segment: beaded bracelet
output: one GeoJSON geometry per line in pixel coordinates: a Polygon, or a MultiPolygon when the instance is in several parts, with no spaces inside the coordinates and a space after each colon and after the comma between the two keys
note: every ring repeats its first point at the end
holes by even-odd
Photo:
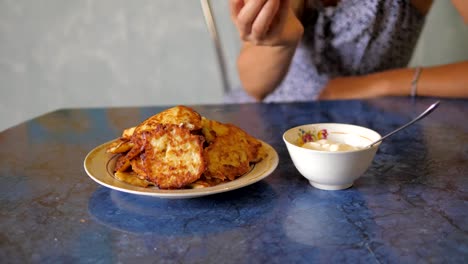
{"type": "Polygon", "coordinates": [[[418,81],[420,77],[422,69],[421,67],[416,67],[413,79],[411,83],[411,87],[410,96],[414,98],[417,94],[417,87],[418,81]]]}

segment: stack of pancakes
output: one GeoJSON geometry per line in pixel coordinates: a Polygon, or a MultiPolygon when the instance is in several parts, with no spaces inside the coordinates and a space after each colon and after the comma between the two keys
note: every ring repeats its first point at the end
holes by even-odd
{"type": "Polygon", "coordinates": [[[262,148],[262,143],[239,128],[231,124],[225,124],[203,117],[191,108],[184,106],[176,106],[153,116],[144,121],[136,127],[125,129],[121,137],[113,141],[107,149],[109,153],[119,154],[115,166],[115,178],[134,185],[145,187],[155,185],[162,189],[173,189],[203,187],[212,186],[227,181],[231,181],[248,172],[253,164],[260,161],[266,155],[262,148]]]}

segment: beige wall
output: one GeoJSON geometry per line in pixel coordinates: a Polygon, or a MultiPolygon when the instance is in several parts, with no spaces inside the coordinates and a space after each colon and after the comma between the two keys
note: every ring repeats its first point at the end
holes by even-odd
{"type": "Polygon", "coordinates": [[[426,19],[426,23],[412,60],[410,64],[413,66],[419,65],[424,66],[435,65],[459,61],[468,59],[468,25],[465,25],[461,17],[449,0],[435,0],[431,10],[426,19]]]}

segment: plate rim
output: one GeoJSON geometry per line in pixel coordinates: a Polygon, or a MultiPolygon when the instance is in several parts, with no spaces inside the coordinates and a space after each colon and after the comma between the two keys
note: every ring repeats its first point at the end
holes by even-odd
{"type": "Polygon", "coordinates": [[[267,177],[273,173],[279,164],[279,158],[278,154],[274,148],[266,142],[259,140],[262,144],[268,154],[267,157],[255,165],[251,171],[232,181],[214,186],[201,188],[173,190],[164,190],[134,186],[116,179],[107,173],[107,164],[115,154],[112,154],[105,152],[108,145],[112,143],[116,138],[96,146],[86,154],[83,164],[86,174],[97,183],[111,189],[133,194],[163,198],[176,199],[192,198],[206,196],[231,191],[251,185],[267,177]],[[92,159],[99,155],[106,155],[105,160],[102,165],[106,173],[106,176],[96,176],[94,171],[91,167],[92,159]],[[103,181],[104,177],[109,177],[120,186],[117,186],[103,181]],[[248,178],[249,174],[257,173],[252,178],[248,178]],[[122,186],[129,185],[129,189],[122,186]],[[256,171],[262,169],[262,171],[256,171]]]}

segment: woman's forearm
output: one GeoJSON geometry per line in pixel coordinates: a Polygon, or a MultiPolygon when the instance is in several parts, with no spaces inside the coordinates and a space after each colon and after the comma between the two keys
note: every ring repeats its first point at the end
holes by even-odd
{"type": "Polygon", "coordinates": [[[457,97],[468,97],[468,61],[462,62],[426,68],[422,70],[417,89],[417,94],[423,96],[457,97]]]}
{"type": "Polygon", "coordinates": [[[266,97],[270,93],[281,83],[288,70],[295,51],[295,47],[277,46],[258,46],[248,43],[244,43],[237,62],[238,71],[240,80],[245,91],[256,99],[260,101],[266,97]]]}
{"type": "MultiPolygon", "coordinates": [[[[468,97],[468,61],[461,62],[430,67],[426,67],[422,69],[416,85],[416,94],[420,96],[451,97],[468,97]]],[[[415,69],[402,69],[387,72],[383,72],[373,77],[378,77],[378,75],[382,76],[386,81],[387,85],[386,92],[390,95],[396,95],[400,96],[409,95],[411,92],[411,82],[414,77],[415,69]]]]}
{"type": "MultiPolygon", "coordinates": [[[[363,76],[341,77],[336,78],[329,81],[322,91],[318,99],[326,100],[347,99],[368,98],[384,96],[407,96],[411,95],[412,87],[412,83],[415,77],[416,70],[413,68],[402,68],[400,69],[390,70],[371,74],[363,76]]],[[[456,98],[468,98],[468,61],[436,66],[422,68],[416,84],[416,95],[423,96],[445,97],[456,98]]]]}

